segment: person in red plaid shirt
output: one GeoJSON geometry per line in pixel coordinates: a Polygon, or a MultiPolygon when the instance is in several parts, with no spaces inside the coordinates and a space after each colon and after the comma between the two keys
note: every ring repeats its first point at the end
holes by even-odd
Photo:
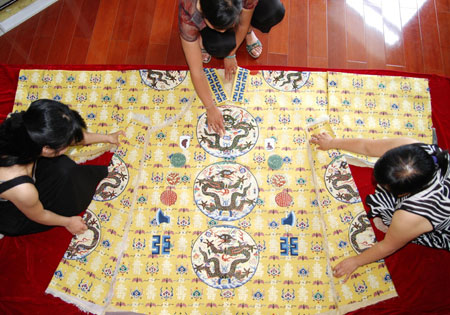
{"type": "Polygon", "coordinates": [[[224,59],[225,77],[229,81],[235,74],[237,67],[236,52],[245,38],[248,53],[254,58],[258,58],[262,51],[262,45],[254,33],[253,27],[265,33],[269,32],[272,27],[280,22],[284,18],[285,9],[280,0],[179,0],[179,29],[183,49],[190,71],[191,77],[196,91],[207,111],[207,117],[208,127],[221,135],[225,132],[222,114],[215,105],[203,69],[203,63],[208,63],[212,56],[224,59]]]}

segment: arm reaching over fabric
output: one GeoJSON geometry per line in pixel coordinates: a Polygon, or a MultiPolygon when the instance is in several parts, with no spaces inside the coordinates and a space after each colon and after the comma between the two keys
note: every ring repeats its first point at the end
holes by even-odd
{"type": "Polygon", "coordinates": [[[379,139],[353,138],[352,139],[348,138],[342,139],[334,138],[324,131],[323,133],[317,134],[311,136],[310,142],[319,146],[318,148],[321,150],[340,149],[359,154],[375,157],[379,157],[389,150],[399,146],[415,143],[419,143],[415,139],[403,137],[399,138],[379,139]]]}
{"type": "Polygon", "coordinates": [[[76,144],[83,145],[88,145],[98,143],[108,143],[116,145],[119,145],[119,136],[125,136],[125,132],[121,130],[116,132],[109,134],[91,133],[86,131],[83,132],[84,139],[80,142],[76,144]]]}
{"type": "Polygon", "coordinates": [[[201,55],[200,42],[199,44],[200,38],[196,41],[192,42],[187,41],[181,37],[182,46],[189,68],[194,87],[207,112],[207,116],[208,128],[222,136],[225,132],[224,124],[222,115],[220,111],[213,102],[213,98],[203,69],[203,65],[201,55]]]}
{"type": "Polygon", "coordinates": [[[340,277],[345,276],[344,282],[346,282],[351,275],[357,268],[366,264],[371,263],[384,258],[392,254],[419,236],[433,230],[431,223],[423,217],[408,212],[403,210],[397,210],[393,216],[391,224],[388,229],[384,239],[362,253],[356,256],[350,257],[345,259],[336,265],[333,269],[333,275],[336,277],[340,277]]]}
{"type": "Polygon", "coordinates": [[[45,209],[39,199],[38,191],[34,185],[26,183],[12,188],[2,194],[6,198],[10,201],[29,219],[42,225],[55,226],[63,226],[72,234],[81,234],[87,230],[87,225],[80,216],[65,217],[45,209]]]}

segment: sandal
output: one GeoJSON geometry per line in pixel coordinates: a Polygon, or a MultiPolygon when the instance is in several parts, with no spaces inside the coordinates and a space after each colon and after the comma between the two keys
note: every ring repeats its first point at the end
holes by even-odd
{"type": "MultiPolygon", "coordinates": [[[[252,53],[253,49],[260,47],[262,48],[263,47],[262,44],[258,38],[257,41],[255,43],[251,44],[247,44],[246,47],[247,50],[249,54],[252,58],[256,59],[260,57],[261,53],[257,54],[252,53]]],[[[254,31],[251,31],[246,34],[249,35],[254,31]]]]}
{"type": "Polygon", "coordinates": [[[211,59],[211,55],[205,50],[207,49],[201,48],[202,58],[202,62],[205,64],[209,63],[211,59]]]}

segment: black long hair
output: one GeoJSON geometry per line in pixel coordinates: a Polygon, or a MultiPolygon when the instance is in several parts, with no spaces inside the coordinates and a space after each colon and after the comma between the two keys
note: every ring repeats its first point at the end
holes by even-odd
{"type": "Polygon", "coordinates": [[[223,30],[229,29],[231,27],[239,21],[239,17],[243,7],[242,0],[200,0],[200,4],[202,12],[204,16],[216,29],[223,30]]]}
{"type": "Polygon", "coordinates": [[[409,144],[392,149],[388,151],[375,163],[374,170],[374,177],[379,184],[387,189],[393,194],[397,196],[407,193],[413,194],[422,190],[432,179],[437,169],[442,168],[445,172],[448,166],[447,155],[448,151],[442,151],[433,156],[429,154],[418,144],[409,144]]]}
{"type": "Polygon", "coordinates": [[[83,130],[87,127],[81,116],[76,111],[72,110],[66,105],[56,101],[45,99],[41,99],[31,103],[30,107],[25,111],[11,114],[0,126],[0,166],[11,166],[17,164],[27,164],[34,161],[41,155],[43,147],[47,146],[52,149],[57,150],[61,150],[73,143],[80,142],[83,138],[83,130]]]}

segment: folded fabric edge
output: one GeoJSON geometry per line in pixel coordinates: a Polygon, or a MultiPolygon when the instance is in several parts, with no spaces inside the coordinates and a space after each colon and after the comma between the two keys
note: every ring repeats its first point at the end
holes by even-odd
{"type": "MultiPolygon", "coordinates": [[[[344,153],[343,155],[348,163],[355,166],[362,167],[366,167],[373,168],[375,164],[375,163],[378,158],[375,158],[370,160],[366,160],[350,154],[344,153]]],[[[346,152],[348,151],[344,151],[342,152],[346,152]]]]}
{"type": "Polygon", "coordinates": [[[159,124],[155,125],[153,125],[150,117],[143,114],[140,114],[132,113],[131,118],[132,119],[146,125],[151,128],[151,132],[154,132],[164,128],[173,124],[177,121],[181,119],[191,107],[195,99],[195,95],[194,95],[189,98],[187,102],[176,115],[173,116],[159,124]]]}
{"type": "Polygon", "coordinates": [[[307,128],[310,128],[320,123],[329,122],[329,117],[328,115],[324,115],[322,116],[321,116],[316,119],[312,122],[307,124],[307,128]]]}
{"type": "Polygon", "coordinates": [[[386,295],[371,299],[371,300],[349,304],[342,306],[338,306],[338,310],[343,314],[344,314],[360,309],[362,310],[365,307],[376,304],[383,301],[393,298],[398,296],[397,292],[395,291],[391,293],[386,295]]]}
{"type": "Polygon", "coordinates": [[[100,146],[97,148],[95,148],[89,152],[71,153],[74,151],[69,151],[67,155],[72,159],[78,164],[85,163],[94,160],[102,155],[107,152],[109,152],[114,153],[117,147],[117,146],[111,144],[107,144],[107,145],[100,146]]]}
{"type": "Polygon", "coordinates": [[[73,305],[80,309],[82,311],[88,313],[92,313],[100,315],[100,314],[104,314],[105,310],[105,307],[100,305],[84,301],[75,297],[62,293],[50,288],[45,289],[45,293],[53,296],[59,298],[65,302],[73,305]]]}

